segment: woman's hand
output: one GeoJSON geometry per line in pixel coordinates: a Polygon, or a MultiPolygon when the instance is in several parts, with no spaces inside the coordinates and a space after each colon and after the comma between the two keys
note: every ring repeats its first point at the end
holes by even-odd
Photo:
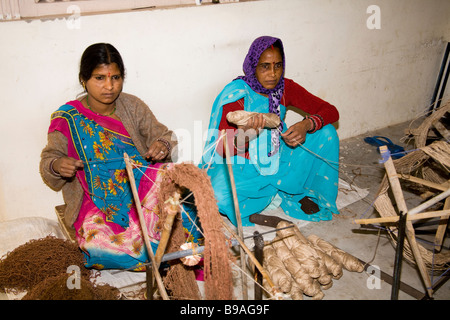
{"type": "Polygon", "coordinates": [[[159,141],[155,141],[150,147],[148,151],[145,153],[144,158],[149,159],[154,162],[160,161],[166,159],[169,154],[169,152],[165,144],[159,141]]]}
{"type": "Polygon", "coordinates": [[[236,136],[236,147],[243,147],[249,141],[257,137],[259,133],[263,130],[266,124],[266,120],[264,118],[262,114],[257,114],[248,119],[247,123],[242,126],[238,126],[238,133],[236,136]]]}
{"type": "Polygon", "coordinates": [[[306,135],[307,131],[311,129],[311,125],[310,120],[306,119],[293,125],[285,132],[281,134],[281,135],[285,142],[288,146],[295,147],[299,145],[304,143],[306,139],[306,135]]]}
{"type": "Polygon", "coordinates": [[[252,129],[256,131],[256,133],[259,133],[260,130],[264,129],[266,122],[266,121],[263,116],[263,114],[255,114],[255,115],[248,119],[247,123],[243,126],[238,126],[238,129],[241,129],[245,131],[249,130],[253,130],[252,129]]]}
{"type": "Polygon", "coordinates": [[[57,173],[63,177],[70,178],[75,176],[78,170],[82,169],[84,166],[82,161],[80,160],[75,159],[71,157],[61,157],[54,161],[53,160],[52,167],[53,171],[57,173]]]}

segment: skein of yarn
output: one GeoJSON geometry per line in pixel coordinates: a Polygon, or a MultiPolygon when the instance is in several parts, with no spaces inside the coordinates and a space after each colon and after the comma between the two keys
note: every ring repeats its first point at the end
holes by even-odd
{"type": "Polygon", "coordinates": [[[275,250],[271,244],[264,245],[264,257],[266,257],[263,264],[264,268],[268,271],[269,276],[273,282],[277,284],[283,292],[290,292],[292,285],[292,279],[290,273],[286,269],[283,263],[276,253],[275,250]]]}
{"type": "MultiPolygon", "coordinates": [[[[249,119],[255,115],[260,114],[256,112],[251,112],[240,110],[236,111],[227,113],[227,120],[232,123],[238,126],[243,125],[245,125],[249,119]]],[[[263,117],[266,121],[266,127],[269,128],[274,128],[278,127],[280,123],[280,119],[276,114],[272,113],[263,113],[263,117]]]]}
{"type": "Polygon", "coordinates": [[[364,269],[364,264],[359,260],[353,256],[338,248],[324,240],[319,238],[315,235],[311,235],[307,237],[312,243],[316,245],[329,255],[336,261],[342,264],[345,269],[352,272],[362,272],[364,269]]]}
{"type": "Polygon", "coordinates": [[[324,295],[322,290],[326,290],[332,287],[334,278],[336,280],[343,276],[343,268],[352,272],[362,272],[364,268],[363,263],[353,256],[314,235],[306,237],[301,233],[297,226],[287,221],[280,221],[277,226],[277,236],[270,242],[265,244],[264,251],[264,266],[275,285],[279,287],[282,292],[289,295],[294,300],[302,300],[304,295],[309,296],[314,300],[318,300],[323,299],[324,295]]]}
{"type": "Polygon", "coordinates": [[[320,293],[320,287],[318,282],[313,278],[309,276],[305,269],[285,244],[283,240],[277,237],[273,240],[272,244],[277,254],[291,275],[294,280],[298,285],[304,294],[313,297],[320,293]]]}

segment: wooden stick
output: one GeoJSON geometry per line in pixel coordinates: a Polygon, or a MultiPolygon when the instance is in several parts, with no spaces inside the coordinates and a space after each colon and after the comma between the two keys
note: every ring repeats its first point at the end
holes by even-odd
{"type": "MultiPolygon", "coordinates": [[[[262,263],[263,265],[264,257],[264,240],[261,234],[257,231],[255,231],[254,234],[254,245],[255,243],[254,249],[255,247],[254,252],[255,257],[261,265],[262,263]]],[[[257,285],[254,286],[254,290],[255,300],[262,300],[262,289],[261,287],[263,283],[262,279],[262,275],[256,267],[255,269],[255,273],[257,285]]]]}
{"type": "Polygon", "coordinates": [[[406,176],[403,174],[398,174],[397,176],[401,179],[406,180],[432,188],[437,190],[444,191],[445,191],[450,187],[449,182],[445,182],[444,184],[439,184],[431,182],[430,181],[419,178],[412,176],[406,176]]]}
{"type": "Polygon", "coordinates": [[[179,204],[180,194],[177,192],[175,192],[173,197],[168,199],[169,203],[164,205],[164,207],[168,213],[166,218],[164,222],[160,240],[157,250],[155,254],[155,260],[158,268],[159,268],[161,261],[163,255],[164,255],[172,230],[174,220],[179,211],[180,202],[179,204]]]}
{"type": "Polygon", "coordinates": [[[149,265],[146,265],[145,267],[146,279],[146,291],[144,297],[148,300],[153,300],[154,290],[154,278],[152,270],[149,265]]]}
{"type": "MultiPolygon", "coordinates": [[[[439,253],[441,250],[445,235],[449,221],[449,216],[445,216],[441,217],[440,221],[435,237],[435,248],[439,253]]],[[[450,198],[447,198],[444,204],[444,210],[449,209],[450,209],[450,198]]]]}
{"type": "Polygon", "coordinates": [[[442,136],[447,142],[450,141],[450,130],[449,132],[439,119],[436,119],[432,124],[442,136]]]}
{"type": "MultiPolygon", "coordinates": [[[[234,176],[230,159],[230,154],[228,145],[227,136],[225,130],[222,130],[222,134],[224,138],[225,151],[226,155],[226,161],[231,185],[236,217],[238,233],[239,237],[243,240],[243,233],[242,224],[239,206],[235,184],[234,176]]],[[[243,300],[248,300],[248,291],[246,278],[243,273],[246,267],[244,251],[241,246],[240,251],[240,257],[242,272],[241,278],[242,282],[242,288],[243,300]]]]}
{"type": "Polygon", "coordinates": [[[147,226],[143,214],[140,200],[138,194],[135,180],[133,171],[131,166],[131,162],[129,156],[124,152],[124,156],[126,167],[128,174],[136,207],[139,217],[141,228],[143,234],[147,252],[151,260],[153,272],[161,295],[164,300],[170,300],[167,293],[157,266],[153,252],[151,246],[149,238],[147,226]]]}
{"type": "Polygon", "coordinates": [[[414,208],[409,210],[408,214],[413,215],[414,215],[422,211],[440,201],[450,196],[450,188],[444,192],[425,202],[414,208]]]}
{"type": "MultiPolygon", "coordinates": [[[[437,190],[442,191],[448,191],[450,187],[450,181],[445,182],[441,184],[434,183],[423,179],[417,178],[413,176],[406,176],[399,173],[398,177],[405,180],[424,185],[437,190]]],[[[441,251],[447,227],[449,220],[449,215],[445,215],[441,217],[440,221],[435,237],[435,249],[438,253],[441,251]]],[[[440,197],[434,199],[432,203],[427,203],[431,205],[430,206],[436,202],[440,201],[447,196],[441,194],[440,197]]],[[[450,209],[450,198],[447,198],[444,205],[444,212],[446,209],[450,209]]],[[[416,211],[422,209],[421,207],[417,207],[416,211]]],[[[415,215],[419,216],[420,214],[415,215]]]]}
{"type": "MultiPolygon", "coordinates": [[[[428,212],[421,213],[410,216],[407,217],[407,221],[412,221],[431,218],[440,217],[447,220],[450,214],[450,208],[449,210],[445,210],[428,212]]],[[[366,224],[389,223],[395,223],[399,221],[399,216],[391,216],[389,217],[374,218],[366,219],[360,219],[354,220],[354,223],[359,224],[365,225],[366,224]]]]}
{"type": "MultiPolygon", "coordinates": [[[[415,238],[415,232],[413,227],[411,221],[406,221],[406,235],[415,259],[417,265],[420,273],[424,282],[426,291],[428,292],[429,297],[432,297],[432,286],[430,277],[428,273],[415,238]]],[[[399,211],[404,214],[408,213],[408,211],[399,180],[392,158],[390,156],[384,163],[387,174],[399,211]]],[[[387,146],[382,146],[379,148],[381,156],[385,156],[388,152],[387,146]]]]}

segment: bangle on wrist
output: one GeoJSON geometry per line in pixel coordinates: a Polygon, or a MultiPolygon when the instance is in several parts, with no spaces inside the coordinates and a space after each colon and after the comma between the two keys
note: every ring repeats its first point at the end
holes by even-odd
{"type": "Polygon", "coordinates": [[[308,116],[304,119],[310,120],[308,121],[312,124],[311,125],[312,128],[308,130],[307,129],[307,133],[314,133],[317,129],[316,123],[312,117],[308,116]]]}
{"type": "Polygon", "coordinates": [[[322,117],[323,116],[317,115],[319,114],[314,114],[313,117],[315,117],[318,121],[319,124],[318,129],[321,129],[324,125],[324,121],[322,117]]]}
{"type": "Polygon", "coordinates": [[[49,163],[50,172],[54,175],[58,177],[61,177],[61,175],[54,170],[53,167],[54,162],[60,158],[53,158],[55,159],[51,160],[50,165],[49,163]]]}
{"type": "Polygon", "coordinates": [[[171,146],[169,142],[165,139],[161,138],[158,138],[156,141],[163,143],[167,149],[168,153],[172,152],[171,151],[171,146]]]}

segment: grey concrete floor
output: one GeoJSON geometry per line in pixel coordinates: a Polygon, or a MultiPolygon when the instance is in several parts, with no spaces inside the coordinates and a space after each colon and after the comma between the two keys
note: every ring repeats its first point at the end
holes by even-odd
{"type": "MultiPolygon", "coordinates": [[[[381,217],[372,205],[385,172],[384,165],[379,163],[380,157],[377,148],[364,142],[364,137],[377,135],[388,137],[396,144],[403,146],[407,151],[415,148],[405,137],[404,131],[411,124],[407,122],[341,141],[340,148],[340,178],[361,188],[368,189],[369,193],[365,198],[340,210],[340,214],[334,216],[332,221],[308,224],[300,229],[306,235],[315,234],[365,262],[370,262],[371,268],[362,273],[345,272],[343,277],[333,282],[333,287],[325,291],[324,299],[335,300],[380,300],[391,299],[392,286],[389,282],[389,277],[392,277],[395,263],[395,245],[391,242],[385,229],[362,226],[354,222],[355,219],[381,217]],[[377,282],[375,278],[379,274],[384,274],[388,276],[386,281],[377,282]]],[[[413,289],[399,291],[398,300],[413,300],[424,298],[426,290],[419,272],[415,265],[403,259],[400,281],[413,289]]],[[[433,300],[445,300],[450,299],[450,280],[442,285],[433,292],[433,300]]],[[[406,203],[411,208],[416,206],[418,196],[408,192],[407,188],[403,189],[406,203]]],[[[431,279],[433,285],[437,285],[440,279],[439,275],[433,275],[431,279]]],[[[449,251],[448,231],[443,250],[449,251]]],[[[419,242],[422,236],[419,231],[415,231],[419,242]]],[[[445,274],[449,276],[450,270],[445,274]]]]}

